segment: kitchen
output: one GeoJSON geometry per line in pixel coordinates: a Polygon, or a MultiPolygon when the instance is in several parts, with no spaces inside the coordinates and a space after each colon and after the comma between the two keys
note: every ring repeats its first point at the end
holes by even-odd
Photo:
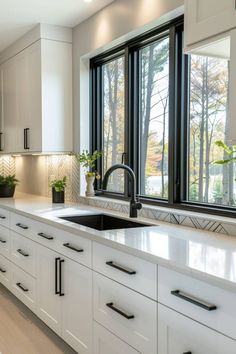
{"type": "Polygon", "coordinates": [[[111,354],[236,354],[235,307],[236,290],[235,165],[235,146],[236,134],[234,89],[236,78],[236,13],[234,0],[66,0],[54,1],[11,0],[1,5],[0,48],[0,278],[0,354],[52,353],[111,354]]]}

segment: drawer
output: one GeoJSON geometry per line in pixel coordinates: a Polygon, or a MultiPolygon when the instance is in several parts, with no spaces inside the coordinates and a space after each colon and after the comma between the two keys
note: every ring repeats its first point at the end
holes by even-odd
{"type": "Polygon", "coordinates": [[[121,340],[103,327],[94,321],[94,354],[140,354],[137,351],[121,340]]]}
{"type": "Polygon", "coordinates": [[[143,354],[157,354],[157,302],[156,302],[117,283],[95,272],[93,274],[94,298],[94,319],[114,334],[143,354]]]}
{"type": "Polygon", "coordinates": [[[0,254],[4,256],[9,258],[10,254],[10,230],[2,226],[0,226],[0,254]]]}
{"type": "Polygon", "coordinates": [[[153,299],[157,300],[157,265],[127,254],[106,246],[93,242],[93,269],[120,283],[153,299]]]}
{"type": "Polygon", "coordinates": [[[4,226],[8,228],[10,227],[10,212],[4,209],[5,208],[0,208],[0,225],[4,226]]]}
{"type": "Polygon", "coordinates": [[[236,341],[217,332],[193,320],[182,315],[177,312],[159,304],[158,307],[158,353],[163,354],[216,354],[236,354],[236,341]]]}
{"type": "Polygon", "coordinates": [[[6,259],[6,258],[0,255],[0,283],[1,283],[6,287],[9,289],[10,289],[11,283],[11,265],[10,261],[6,259]]]}
{"type": "Polygon", "coordinates": [[[37,244],[23,236],[20,235],[12,231],[11,232],[11,260],[18,266],[30,274],[34,276],[36,275],[36,250],[37,244]]]}
{"type": "Polygon", "coordinates": [[[10,218],[10,229],[24,236],[28,236],[26,237],[31,238],[33,237],[34,222],[36,222],[34,220],[15,213],[11,213],[10,218]]]}
{"type": "Polygon", "coordinates": [[[236,294],[222,289],[196,279],[162,267],[158,267],[158,301],[163,304],[203,324],[235,339],[236,339],[236,328],[235,326],[236,310],[235,304],[236,300],[236,294]]]}
{"type": "Polygon", "coordinates": [[[25,272],[23,270],[12,264],[12,275],[11,288],[14,295],[33,311],[37,310],[36,309],[36,282],[35,278],[34,278],[25,272]]]}

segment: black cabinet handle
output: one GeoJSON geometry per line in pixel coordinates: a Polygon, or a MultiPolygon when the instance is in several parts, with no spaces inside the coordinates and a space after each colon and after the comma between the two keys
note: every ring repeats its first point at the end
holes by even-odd
{"type": "Polygon", "coordinates": [[[58,289],[58,263],[60,260],[60,258],[58,257],[56,258],[55,259],[55,293],[57,296],[60,292],[58,289]]]}
{"type": "Polygon", "coordinates": [[[67,243],[63,244],[63,246],[72,250],[76,252],[79,252],[80,253],[85,251],[83,249],[79,249],[71,245],[69,244],[71,243],[67,243]]]}
{"type": "Polygon", "coordinates": [[[179,290],[173,290],[175,291],[171,291],[171,294],[184,300],[202,308],[208,311],[212,311],[217,309],[218,308],[214,305],[213,305],[201,300],[199,300],[196,298],[179,290]]]}
{"type": "Polygon", "coordinates": [[[64,260],[60,260],[59,263],[59,296],[63,296],[65,295],[62,291],[62,265],[64,262],[64,260]]]}
{"type": "Polygon", "coordinates": [[[25,128],[24,131],[24,149],[26,150],[30,149],[29,145],[28,144],[28,136],[29,128],[25,128]]]}
{"type": "Polygon", "coordinates": [[[29,229],[29,227],[20,223],[17,223],[16,226],[25,230],[29,229]]]}
{"type": "Polygon", "coordinates": [[[190,351],[186,352],[182,354],[192,354],[192,352],[190,351]]]}
{"type": "Polygon", "coordinates": [[[2,144],[2,137],[3,133],[1,131],[0,136],[0,151],[3,151],[2,144]]]}
{"type": "Polygon", "coordinates": [[[30,256],[28,255],[30,254],[26,253],[20,249],[17,249],[17,252],[23,256],[26,257],[30,256]]]}
{"type": "MultiPolygon", "coordinates": [[[[6,219],[6,217],[2,215],[0,215],[0,219],[3,219],[1,220],[6,219]]],[[[1,151],[1,150],[0,149],[0,151],[1,151]]]]}
{"type": "Polygon", "coordinates": [[[128,314],[123,311],[117,307],[113,305],[115,304],[112,302],[110,303],[108,303],[105,305],[117,313],[129,320],[132,319],[134,319],[135,316],[131,314],[128,314]]]}
{"type": "Polygon", "coordinates": [[[45,234],[41,232],[42,233],[38,233],[37,235],[48,240],[52,240],[55,239],[51,236],[45,234]]]}
{"type": "Polygon", "coordinates": [[[16,283],[16,284],[22,291],[27,292],[30,290],[26,288],[20,283],[16,283]]]}
{"type": "Polygon", "coordinates": [[[5,244],[6,244],[6,240],[0,239],[0,243],[5,244]]]}
{"type": "Polygon", "coordinates": [[[6,273],[6,270],[5,270],[1,268],[0,269],[1,274],[2,273],[6,273]]]}
{"type": "Polygon", "coordinates": [[[112,261],[108,261],[107,263],[106,261],[106,265],[107,265],[114,268],[127,274],[132,275],[136,274],[136,271],[134,271],[126,267],[126,268],[123,267],[119,265],[112,261]]]}

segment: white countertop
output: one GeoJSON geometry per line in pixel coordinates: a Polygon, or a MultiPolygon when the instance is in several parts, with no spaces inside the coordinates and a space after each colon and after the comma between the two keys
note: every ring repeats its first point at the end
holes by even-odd
{"type": "Polygon", "coordinates": [[[183,226],[170,224],[143,218],[133,219],[133,221],[145,222],[154,226],[121,230],[103,231],[99,231],[66,221],[58,218],[58,216],[78,215],[98,212],[121,217],[126,218],[124,215],[116,212],[90,207],[86,205],[76,204],[72,204],[58,205],[52,204],[50,199],[33,195],[23,194],[17,194],[16,198],[0,199],[0,207],[4,208],[63,229],[72,233],[87,237],[94,241],[96,241],[139,257],[187,274],[204,281],[208,281],[215,285],[236,292],[236,237],[226,236],[207,231],[197,230],[183,226]]]}

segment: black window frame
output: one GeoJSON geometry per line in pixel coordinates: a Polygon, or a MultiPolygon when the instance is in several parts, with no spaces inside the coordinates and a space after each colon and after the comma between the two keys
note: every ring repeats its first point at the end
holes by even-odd
{"type": "MultiPolygon", "coordinates": [[[[236,213],[236,208],[232,207],[187,201],[187,172],[188,150],[186,147],[188,143],[188,128],[189,60],[188,56],[183,54],[182,50],[183,44],[183,15],[152,30],[90,60],[90,99],[91,115],[90,134],[91,140],[90,145],[91,151],[102,149],[102,113],[101,109],[102,105],[102,65],[124,54],[125,58],[125,163],[133,169],[137,177],[137,191],[140,191],[139,168],[138,164],[139,158],[139,131],[138,127],[139,107],[139,92],[138,88],[139,70],[139,49],[156,40],[163,37],[169,36],[169,133],[168,142],[169,146],[168,165],[168,199],[164,199],[145,196],[140,196],[140,201],[151,205],[219,215],[224,216],[235,217],[236,213]],[[136,87],[135,91],[131,87],[136,87]]],[[[102,190],[102,179],[95,182],[96,195],[111,198],[126,200],[129,198],[129,179],[126,175],[125,182],[124,194],[107,191],[102,190]]],[[[102,159],[99,159],[96,166],[98,172],[102,171],[102,159]]]]}

